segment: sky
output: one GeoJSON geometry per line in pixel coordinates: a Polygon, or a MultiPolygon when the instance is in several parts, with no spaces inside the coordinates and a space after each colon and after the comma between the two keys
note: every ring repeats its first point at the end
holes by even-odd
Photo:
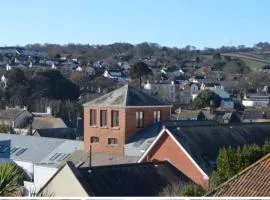
{"type": "Polygon", "coordinates": [[[23,45],[37,43],[43,43],[66,44],[71,43],[94,44],[109,44],[117,42],[127,42],[133,44],[137,44],[143,42],[151,42],[160,44],[161,46],[178,47],[182,48],[188,45],[192,45],[198,48],[242,45],[251,46],[261,41],[270,41],[270,0],[26,0],[22,1],[18,0],[9,0],[7,1],[1,1],[0,24],[0,46],[23,45]]]}

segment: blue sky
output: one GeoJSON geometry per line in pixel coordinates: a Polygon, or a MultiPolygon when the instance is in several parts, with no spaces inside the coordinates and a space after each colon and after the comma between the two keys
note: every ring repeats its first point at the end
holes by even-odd
{"type": "Polygon", "coordinates": [[[214,47],[245,44],[244,45],[251,46],[260,41],[270,41],[270,16],[269,12],[270,4],[270,0],[165,0],[51,0],[10,0],[6,1],[1,1],[0,24],[1,22],[0,41],[0,45],[23,45],[31,43],[55,43],[62,44],[73,43],[106,44],[117,42],[128,42],[134,44],[140,43],[145,41],[158,43],[163,46],[178,47],[184,47],[187,45],[193,45],[199,48],[208,47],[214,47]]]}

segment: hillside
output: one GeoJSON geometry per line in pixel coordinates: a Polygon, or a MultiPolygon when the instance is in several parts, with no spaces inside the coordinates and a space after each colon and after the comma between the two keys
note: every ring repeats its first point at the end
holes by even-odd
{"type": "Polygon", "coordinates": [[[260,68],[266,65],[266,64],[270,64],[270,59],[265,56],[265,54],[259,54],[256,52],[237,52],[235,53],[222,53],[221,56],[228,56],[238,58],[245,62],[246,65],[252,69],[260,68]]]}

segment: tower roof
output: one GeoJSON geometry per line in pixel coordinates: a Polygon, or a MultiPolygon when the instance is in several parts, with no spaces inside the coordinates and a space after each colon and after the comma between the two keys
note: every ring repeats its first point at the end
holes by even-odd
{"type": "Polygon", "coordinates": [[[133,87],[128,84],[127,84],[115,90],[98,98],[84,104],[84,106],[88,106],[92,105],[99,106],[112,106],[118,107],[139,106],[169,106],[169,105],[153,96],[152,96],[141,91],[133,87]]]}

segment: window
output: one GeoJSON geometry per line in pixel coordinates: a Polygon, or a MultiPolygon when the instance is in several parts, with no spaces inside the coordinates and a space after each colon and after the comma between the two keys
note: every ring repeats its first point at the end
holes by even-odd
{"type": "Polygon", "coordinates": [[[112,117],[111,115],[112,121],[112,127],[118,127],[119,125],[119,111],[112,111],[112,117]]]}
{"type": "Polygon", "coordinates": [[[136,127],[138,128],[142,128],[143,126],[143,113],[141,110],[140,112],[136,112],[136,127]]]}
{"type": "Polygon", "coordinates": [[[91,137],[90,140],[91,143],[98,143],[99,141],[99,137],[91,137]]]}
{"type": "Polygon", "coordinates": [[[116,145],[117,143],[117,139],[115,138],[108,138],[108,144],[111,145],[116,145]]]}
{"type": "Polygon", "coordinates": [[[70,156],[70,154],[63,154],[58,160],[58,161],[62,161],[66,159],[66,158],[70,156]]]}
{"type": "Polygon", "coordinates": [[[154,123],[156,123],[160,121],[161,113],[160,111],[154,111],[154,123]]]}
{"type": "Polygon", "coordinates": [[[96,110],[92,110],[91,108],[90,113],[90,126],[96,126],[96,110]]]}
{"type": "Polygon", "coordinates": [[[14,147],[10,150],[10,154],[15,153],[19,148],[18,147],[14,147]]]}
{"type": "Polygon", "coordinates": [[[56,153],[48,160],[50,161],[54,161],[55,160],[63,154],[61,153],[56,153]]]}
{"type": "Polygon", "coordinates": [[[21,149],[14,155],[19,156],[24,153],[27,149],[28,148],[23,148],[21,149]]]}
{"type": "Polygon", "coordinates": [[[103,127],[107,126],[107,111],[105,110],[101,110],[100,113],[100,126],[103,127]]]}

